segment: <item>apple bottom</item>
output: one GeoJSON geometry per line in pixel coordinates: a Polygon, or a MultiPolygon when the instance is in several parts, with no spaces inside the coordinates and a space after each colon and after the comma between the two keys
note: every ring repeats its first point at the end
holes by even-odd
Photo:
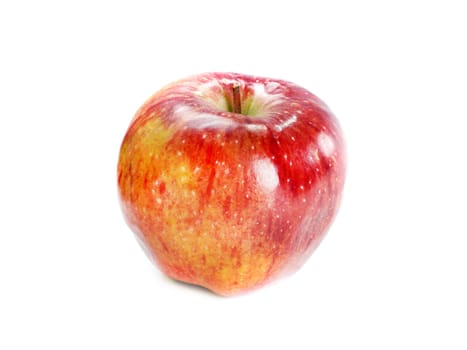
{"type": "MultiPolygon", "coordinates": [[[[224,205],[215,202],[203,203],[195,199],[199,206],[194,206],[193,197],[197,197],[192,192],[164,198],[166,205],[154,208],[139,208],[129,203],[123,203],[129,224],[154,262],[169,277],[181,281],[202,286],[218,294],[226,296],[243,293],[260,287],[280,277],[291,274],[301,267],[321,241],[332,220],[330,214],[334,210],[323,210],[323,205],[330,197],[323,191],[318,188],[315,194],[309,196],[309,206],[299,205],[295,201],[303,202],[303,198],[285,199],[278,196],[276,205],[267,206],[263,200],[252,195],[247,202],[243,203],[243,211],[235,210],[232,203],[229,211],[225,206],[226,197],[219,195],[224,205]]],[[[331,209],[324,204],[325,209],[331,209]]]]}

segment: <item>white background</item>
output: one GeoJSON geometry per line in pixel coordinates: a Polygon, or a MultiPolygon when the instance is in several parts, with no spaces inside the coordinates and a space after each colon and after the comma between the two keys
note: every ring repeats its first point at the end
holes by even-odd
{"type": "Polygon", "coordinates": [[[333,349],[467,349],[467,228],[466,219],[467,24],[463,1],[249,1],[120,1],[44,1],[1,1],[0,10],[0,349],[9,349],[333,349]],[[340,119],[348,143],[349,169],[343,204],[337,220],[319,249],[297,274],[243,297],[221,298],[206,291],[172,282],[149,263],[121,216],[116,189],[116,165],[120,143],[135,111],[155,90],[176,79],[205,71],[233,71],[292,80],[320,96],[340,119]]]}

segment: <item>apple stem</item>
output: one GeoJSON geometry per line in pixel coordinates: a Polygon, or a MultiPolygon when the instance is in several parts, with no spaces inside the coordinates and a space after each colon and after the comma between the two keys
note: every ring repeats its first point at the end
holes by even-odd
{"type": "Polygon", "coordinates": [[[241,104],[240,85],[238,84],[234,84],[232,85],[233,99],[233,112],[236,113],[241,114],[241,104]]]}

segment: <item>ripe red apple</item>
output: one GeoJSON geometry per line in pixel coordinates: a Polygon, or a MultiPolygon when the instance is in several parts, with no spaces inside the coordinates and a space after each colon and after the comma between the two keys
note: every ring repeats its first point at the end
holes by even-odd
{"type": "Polygon", "coordinates": [[[327,106],[310,92],[290,82],[231,73],[209,73],[187,78],[167,86],[155,94],[138,110],[122,142],[118,166],[118,187],[124,216],[146,250],[163,272],[174,279],[203,286],[221,295],[232,295],[257,288],[280,276],[297,270],[319,244],[334,218],[339,205],[344,182],[346,163],[344,142],[338,122],[327,106]]]}

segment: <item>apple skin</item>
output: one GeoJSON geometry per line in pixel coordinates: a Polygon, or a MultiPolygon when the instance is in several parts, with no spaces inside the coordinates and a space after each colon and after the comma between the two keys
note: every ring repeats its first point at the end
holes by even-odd
{"type": "Polygon", "coordinates": [[[220,295],[231,295],[247,292],[295,271],[302,266],[320,242],[333,221],[340,204],[346,169],[345,145],[338,121],[326,105],[307,90],[287,81],[230,73],[206,73],[175,82],[156,93],[137,111],[122,142],[118,165],[118,188],[123,213],[127,222],[150,257],[165,274],[176,280],[203,286],[220,295]],[[232,112],[233,88],[240,85],[241,113],[232,112]]]}

